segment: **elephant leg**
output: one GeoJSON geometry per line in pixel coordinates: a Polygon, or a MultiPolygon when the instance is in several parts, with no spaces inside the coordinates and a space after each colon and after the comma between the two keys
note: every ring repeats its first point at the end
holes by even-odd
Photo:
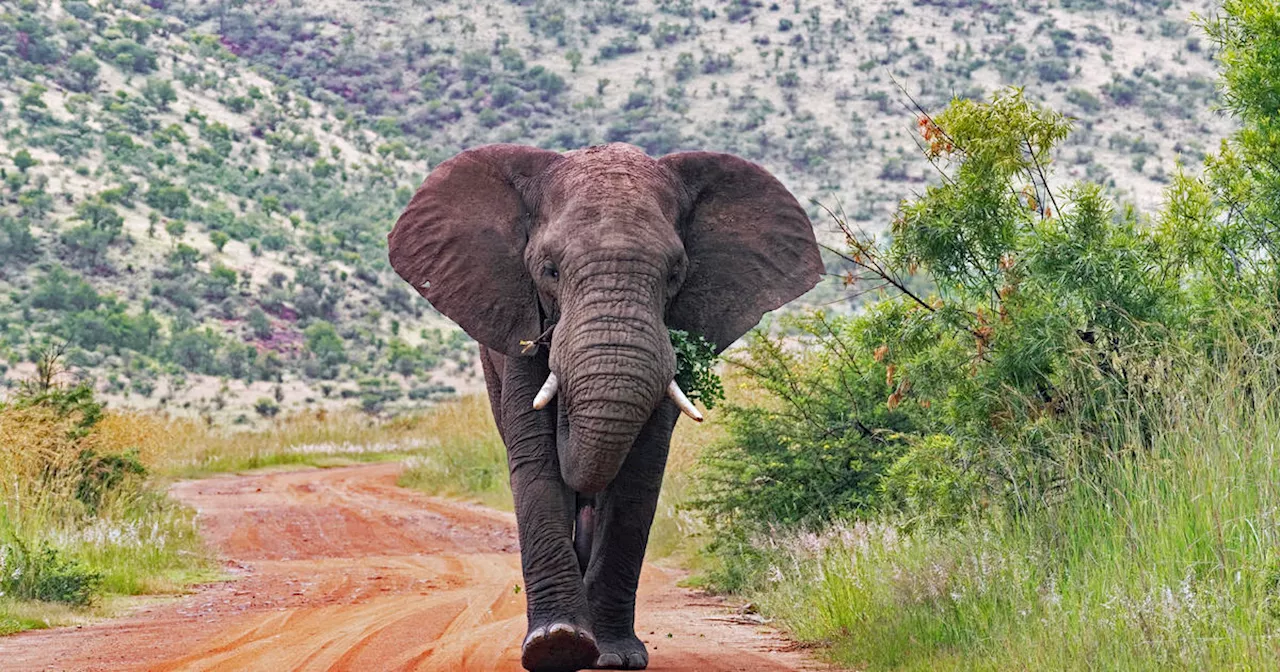
{"type": "Polygon", "coordinates": [[[554,412],[533,411],[532,398],[547,374],[545,362],[518,361],[507,357],[503,368],[501,432],[507,446],[527,604],[528,632],[522,647],[522,665],[533,672],[560,672],[591,667],[599,653],[591,629],[589,608],[573,542],[573,528],[576,511],[576,495],[561,479],[555,443],[554,412]]]}
{"type": "Polygon", "coordinates": [[[664,401],[644,426],[617,477],[597,499],[595,510],[596,523],[593,548],[585,579],[593,626],[600,653],[595,665],[598,669],[644,669],[648,663],[647,650],[634,631],[636,593],[651,524],[655,513],[672,432],[679,412],[671,401],[664,401]]]}

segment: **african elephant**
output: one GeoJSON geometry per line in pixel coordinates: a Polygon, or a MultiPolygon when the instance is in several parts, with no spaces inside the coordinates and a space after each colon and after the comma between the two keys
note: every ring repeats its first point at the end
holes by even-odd
{"type": "Polygon", "coordinates": [[[527,599],[528,633],[522,648],[522,663],[527,670],[644,669],[649,654],[634,632],[635,594],[675,422],[681,409],[698,414],[672,380],[677,366],[668,328],[700,334],[721,351],[756,324],[763,314],[804,293],[818,282],[822,266],[809,218],[785,187],[761,167],[732,155],[703,152],[676,153],[654,160],[632,145],[612,144],[563,153],[501,143],[468,150],[440,164],[429,174],[389,234],[389,260],[398,274],[478,342],[492,411],[507,450],[527,599]]]}

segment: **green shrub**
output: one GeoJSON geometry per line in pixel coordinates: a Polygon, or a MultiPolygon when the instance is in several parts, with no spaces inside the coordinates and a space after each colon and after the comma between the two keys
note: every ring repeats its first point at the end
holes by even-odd
{"type": "Polygon", "coordinates": [[[40,249],[37,239],[31,232],[29,223],[27,219],[0,215],[0,257],[17,261],[30,261],[38,256],[40,249]]]}
{"type": "Polygon", "coordinates": [[[108,495],[117,492],[129,482],[135,483],[147,474],[145,466],[140,462],[136,450],[120,454],[103,454],[91,449],[84,449],[79,456],[79,478],[75,488],[75,497],[86,506],[91,514],[97,512],[108,495]]]}
{"type": "Polygon", "coordinates": [[[30,168],[40,163],[33,158],[29,150],[24,147],[13,154],[13,162],[20,172],[25,172],[30,168]]]}
{"type": "Polygon", "coordinates": [[[273,399],[264,397],[257,400],[254,405],[254,411],[264,418],[272,418],[279,414],[281,408],[273,399]]]}
{"type": "Polygon", "coordinates": [[[24,600],[62,602],[76,607],[91,604],[104,595],[136,594],[171,589],[178,574],[202,570],[205,560],[191,515],[178,507],[147,479],[140,448],[169,440],[155,435],[156,421],[142,417],[105,412],[89,386],[62,387],[58,381],[63,377],[59,350],[46,350],[36,358],[36,375],[20,384],[6,404],[0,404],[0,595],[0,621],[6,631],[41,625],[21,617],[24,600]],[[9,618],[16,608],[20,618],[9,618]]]}
{"type": "Polygon", "coordinates": [[[162,181],[152,184],[144,199],[149,206],[158,210],[167,217],[180,217],[191,203],[190,195],[185,188],[162,181]]]}
{"type": "MultiPolygon", "coordinates": [[[[1232,354],[1222,360],[1179,348],[1167,352],[1172,374],[1150,385],[1181,402],[1175,407],[1118,409],[1108,450],[1093,452],[1093,430],[1063,432],[1058,441],[1075,442],[1070,478],[1044,506],[1020,516],[996,516],[943,529],[920,526],[896,516],[855,523],[837,523],[817,533],[788,532],[750,539],[755,555],[728,565],[721,572],[749,587],[749,598],[802,641],[830,645],[835,661],[864,669],[990,670],[1075,669],[1146,670],[1271,669],[1280,664],[1280,651],[1256,644],[1276,637],[1276,527],[1270,523],[1280,499],[1276,478],[1262,478],[1279,456],[1280,409],[1274,397],[1277,346],[1272,327],[1223,340],[1232,354]]],[[[1142,358],[1125,359],[1125,365],[1143,366],[1142,358]]]]}
{"type": "Polygon", "coordinates": [[[22,599],[58,602],[79,606],[87,605],[95,599],[103,578],[101,574],[87,569],[81,562],[69,557],[46,542],[35,544],[12,535],[0,535],[0,594],[22,599]]]}
{"type": "Polygon", "coordinates": [[[32,307],[57,311],[79,311],[94,310],[103,300],[89,283],[78,275],[67,271],[60,266],[56,265],[37,280],[28,298],[32,307]]]}
{"type": "Polygon", "coordinates": [[[1086,90],[1078,88],[1074,88],[1067,92],[1066,101],[1081,108],[1084,112],[1092,114],[1097,112],[1101,109],[1102,105],[1101,101],[1093,94],[1086,90]]]}
{"type": "MultiPolygon", "coordinates": [[[[1069,122],[1012,91],[998,95],[990,104],[958,99],[938,117],[920,119],[926,158],[937,161],[947,178],[902,205],[893,223],[891,243],[884,247],[837,218],[851,249],[842,256],[846,286],[883,291],[882,299],[854,317],[829,317],[821,313],[782,321],[786,333],[756,335],[736,362],[767,401],[728,407],[728,440],[704,457],[702,487],[695,502],[729,547],[761,529],[899,511],[931,524],[950,524],[986,507],[1019,511],[1036,506],[1064,482],[1065,446],[1054,439],[1065,422],[1077,423],[1104,445],[1111,435],[1108,406],[1145,398],[1142,382],[1157,372],[1115,365],[1117,354],[1157,353],[1168,335],[1186,330],[1202,297],[1184,259],[1170,253],[1169,242],[1130,216],[1116,214],[1097,186],[1086,184],[1055,191],[1042,178],[1052,147],[1068,134],[1069,122]]],[[[1211,333],[1207,323],[1195,333],[1211,333]]]]}

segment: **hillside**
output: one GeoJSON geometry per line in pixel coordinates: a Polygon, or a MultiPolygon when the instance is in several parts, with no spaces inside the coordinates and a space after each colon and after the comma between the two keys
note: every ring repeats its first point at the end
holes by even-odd
{"type": "Polygon", "coordinates": [[[402,284],[385,262],[385,232],[429,168],[464,147],[501,140],[564,149],[609,141],[633,142],[656,154],[693,147],[735,152],[770,167],[802,198],[841,207],[870,230],[884,227],[899,199],[922,190],[929,177],[917,150],[912,100],[936,110],[953,96],[986,97],[1003,85],[1025,85],[1029,95],[1080,119],[1057,170],[1097,180],[1140,207],[1153,208],[1178,155],[1191,166],[1231,128],[1214,110],[1213,58],[1186,20],[1206,3],[1084,0],[1053,2],[823,2],[557,1],[237,2],[21,0],[0,13],[0,160],[4,178],[0,238],[0,353],[9,383],[29,370],[33,352],[50,340],[69,342],[69,361],[114,403],[241,421],[309,407],[360,404],[369,411],[416,405],[480,384],[472,343],[402,284]]]}

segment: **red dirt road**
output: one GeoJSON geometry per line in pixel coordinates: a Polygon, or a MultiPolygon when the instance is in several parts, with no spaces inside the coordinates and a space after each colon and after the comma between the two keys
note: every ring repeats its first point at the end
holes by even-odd
{"type": "MultiPolygon", "coordinates": [[[[520,643],[525,632],[524,605],[513,516],[480,507],[429,497],[394,486],[399,464],[378,464],[348,468],[267,473],[184,482],[174,487],[173,494],[199,511],[202,530],[238,580],[210,585],[185,598],[91,626],[32,632],[0,640],[0,670],[198,670],[282,672],[288,670],[408,671],[518,671],[520,643]]],[[[689,670],[699,672],[773,672],[819,669],[768,629],[745,623],[717,600],[679,588],[675,572],[648,565],[642,579],[636,628],[650,648],[651,670],[689,670]]]]}

